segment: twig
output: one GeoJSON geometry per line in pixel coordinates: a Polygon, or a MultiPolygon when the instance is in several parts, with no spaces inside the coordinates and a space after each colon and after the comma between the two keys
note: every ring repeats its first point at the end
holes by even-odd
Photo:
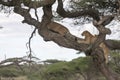
{"type": "MultiPolygon", "coordinates": [[[[29,53],[28,57],[30,58],[30,61],[32,57],[32,53],[31,44],[31,39],[32,39],[34,34],[35,34],[37,28],[35,28],[32,33],[27,44],[25,45],[28,45],[29,53]]],[[[35,15],[37,19],[38,22],[39,20],[39,18],[37,14],[37,10],[35,6],[34,11],[35,9],[35,15]]]]}
{"type": "Polygon", "coordinates": [[[32,53],[31,44],[31,40],[33,37],[36,31],[36,28],[35,28],[32,33],[30,37],[28,43],[27,41],[26,45],[29,50],[29,52],[28,56],[30,59],[30,61],[32,57],[32,53]]]}

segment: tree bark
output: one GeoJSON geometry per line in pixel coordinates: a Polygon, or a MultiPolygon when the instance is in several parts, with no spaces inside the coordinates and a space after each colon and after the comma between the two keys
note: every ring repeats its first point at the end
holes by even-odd
{"type": "MultiPolygon", "coordinates": [[[[114,74],[105,63],[105,58],[104,60],[103,52],[100,47],[99,48],[100,43],[105,42],[105,43],[109,48],[113,50],[116,49],[120,50],[120,42],[116,41],[109,40],[105,40],[106,34],[109,34],[110,32],[110,30],[105,28],[105,25],[95,25],[95,27],[99,30],[100,34],[99,33],[97,40],[91,45],[93,46],[82,43],[84,44],[79,44],[76,40],[75,38],[81,39],[75,36],[74,36],[68,31],[69,34],[66,34],[66,36],[61,36],[61,34],[54,32],[50,30],[49,30],[47,26],[53,21],[51,20],[53,16],[52,11],[52,6],[55,1],[56,0],[50,0],[52,1],[46,0],[44,1],[48,1],[43,5],[40,4],[40,5],[36,7],[43,7],[43,10],[44,14],[42,18],[42,21],[40,22],[37,20],[31,17],[31,16],[28,9],[25,9],[21,7],[21,0],[11,0],[7,2],[5,2],[2,0],[0,2],[0,4],[11,7],[14,7],[14,12],[18,14],[19,14],[24,17],[23,23],[27,23],[27,24],[35,26],[38,30],[39,35],[41,35],[45,41],[52,41],[59,45],[64,47],[73,49],[86,52],[86,55],[88,55],[92,57],[95,65],[96,65],[100,72],[105,76],[107,80],[120,80],[118,76],[114,76],[114,74]],[[69,38],[68,36],[73,36],[74,38],[69,38]],[[90,47],[90,50],[87,49],[90,47]]],[[[93,9],[87,9],[82,11],[76,12],[69,12],[65,11],[63,7],[63,3],[62,0],[58,0],[58,4],[57,11],[62,17],[66,17],[71,18],[82,16],[89,16],[91,17],[98,22],[99,21],[101,20],[99,16],[99,12],[97,10],[93,9]]],[[[29,6],[30,8],[30,5],[29,6]]]]}
{"type": "Polygon", "coordinates": [[[120,79],[119,76],[114,73],[113,72],[104,61],[105,61],[105,60],[102,49],[101,48],[98,48],[94,49],[92,53],[93,61],[96,67],[97,68],[98,68],[100,72],[104,75],[107,80],[119,80],[120,79]]]}

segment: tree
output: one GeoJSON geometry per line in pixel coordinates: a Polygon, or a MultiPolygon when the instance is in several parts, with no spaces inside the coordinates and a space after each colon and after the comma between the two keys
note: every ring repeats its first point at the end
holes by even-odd
{"type": "Polygon", "coordinates": [[[113,0],[91,0],[79,0],[82,1],[89,3],[89,5],[87,4],[86,3],[87,7],[82,6],[79,11],[72,12],[68,11],[66,11],[63,7],[63,1],[61,0],[0,0],[1,8],[3,8],[3,6],[12,7],[13,7],[14,10],[13,11],[18,14],[24,17],[24,19],[22,22],[22,23],[26,23],[35,27],[35,31],[37,29],[40,36],[42,36],[45,41],[53,41],[57,44],[64,47],[69,48],[71,48],[80,51],[84,51],[87,56],[91,56],[93,59],[94,64],[98,67],[99,71],[105,76],[107,80],[119,80],[119,77],[114,73],[113,72],[106,63],[105,63],[102,49],[99,46],[100,43],[105,42],[106,45],[112,50],[119,50],[120,48],[120,42],[112,40],[105,40],[106,35],[111,33],[110,29],[106,28],[105,26],[109,24],[114,18],[116,15],[118,18],[120,10],[119,8],[120,4],[120,1],[118,0],[113,1],[113,0]],[[77,40],[82,40],[82,39],[72,35],[67,28],[66,28],[62,25],[53,21],[52,20],[53,17],[52,6],[55,2],[56,1],[58,1],[57,12],[58,14],[64,18],[75,18],[81,16],[88,16],[92,18],[93,18],[93,25],[99,30],[99,34],[97,39],[92,45],[88,45],[83,43],[78,44],[77,40]],[[38,19],[37,12],[37,8],[40,8],[38,7],[42,7],[44,13],[42,17],[42,21],[39,21],[38,19]],[[35,14],[37,18],[37,19],[32,18],[30,13],[29,12],[32,7],[35,11],[35,14]],[[101,9],[107,9],[105,10],[112,14],[111,15],[107,15],[108,17],[98,10],[100,10],[101,9]],[[28,9],[22,7],[21,4],[22,4],[28,7],[28,9]],[[91,1],[92,1],[94,2],[90,2],[91,1]],[[90,4],[92,3],[92,5],[90,4]],[[97,4],[98,3],[100,4],[97,4]],[[101,17],[102,16],[104,17],[101,17]]]}

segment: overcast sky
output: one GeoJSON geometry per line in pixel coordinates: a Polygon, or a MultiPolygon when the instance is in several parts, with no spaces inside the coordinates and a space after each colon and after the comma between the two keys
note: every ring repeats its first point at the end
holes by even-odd
{"type": "MultiPolygon", "coordinates": [[[[21,16],[14,13],[10,14],[9,17],[7,15],[9,14],[0,13],[0,18],[1,16],[0,22],[0,26],[4,28],[0,29],[0,60],[3,60],[5,57],[6,55],[7,58],[12,57],[18,57],[27,55],[27,53],[26,53],[28,50],[26,46],[26,42],[27,43],[31,33],[33,31],[33,27],[29,25],[25,24],[23,24],[20,22],[24,19],[21,16]]],[[[36,34],[32,39],[32,46],[31,44],[34,54],[32,55],[36,56],[42,60],[49,59],[55,59],[70,60],[74,58],[81,56],[75,53],[78,52],[72,49],[70,49],[64,48],[59,46],[53,42],[52,41],[48,42],[43,41],[42,37],[40,36],[36,33],[36,34]]]]}
{"type": "MultiPolygon", "coordinates": [[[[6,59],[5,58],[6,55],[6,58],[15,57],[19,57],[26,56],[28,51],[27,46],[26,48],[26,43],[27,43],[32,31],[33,31],[34,27],[26,24],[21,23],[21,22],[23,19],[24,18],[19,15],[14,13],[11,13],[8,17],[8,14],[3,14],[5,13],[0,12],[0,27],[4,27],[1,29],[0,30],[0,60],[6,59]]],[[[64,48],[59,46],[53,42],[52,41],[48,42],[46,42],[41,38],[43,37],[39,36],[36,32],[36,34],[32,39],[32,46],[31,44],[34,53],[33,55],[41,59],[41,60],[50,59],[70,60],[71,60],[80,56],[84,54],[77,54],[75,53],[79,51],[77,51],[72,49],[64,48]]],[[[83,25],[73,25],[74,19],[70,19],[66,18],[59,22],[64,25],[69,29],[72,34],[78,36],[78,37],[82,37],[81,34],[81,32],[85,30],[89,30],[91,33],[95,34],[99,34],[97,30],[92,24],[92,23],[87,24],[83,25]]],[[[120,41],[120,25],[118,22],[116,25],[110,24],[111,25],[112,35],[106,37],[110,38],[119,39],[120,41]],[[115,27],[116,26],[118,27],[115,27]]],[[[40,18],[42,15],[42,10],[39,10],[40,14],[39,15],[40,18]]],[[[31,11],[32,17],[35,17],[35,15],[33,15],[34,11],[31,11]]],[[[55,10],[56,5],[54,5],[53,7],[55,10]]]]}

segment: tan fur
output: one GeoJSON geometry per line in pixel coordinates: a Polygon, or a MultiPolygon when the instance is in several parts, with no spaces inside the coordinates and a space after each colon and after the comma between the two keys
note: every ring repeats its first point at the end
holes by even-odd
{"type": "Polygon", "coordinates": [[[48,24],[48,26],[47,26],[49,30],[53,31],[62,35],[63,36],[68,32],[70,31],[65,27],[62,25],[55,22],[50,22],[52,23],[48,24]]]}
{"type": "MultiPolygon", "coordinates": [[[[85,36],[85,39],[77,41],[79,43],[83,43],[90,44],[95,43],[93,42],[97,39],[97,35],[93,36],[90,32],[86,31],[85,30],[82,34],[82,36],[85,36]]],[[[107,46],[103,43],[102,43],[99,45],[103,50],[106,61],[107,64],[108,62],[108,58],[109,50],[107,46]]]]}

